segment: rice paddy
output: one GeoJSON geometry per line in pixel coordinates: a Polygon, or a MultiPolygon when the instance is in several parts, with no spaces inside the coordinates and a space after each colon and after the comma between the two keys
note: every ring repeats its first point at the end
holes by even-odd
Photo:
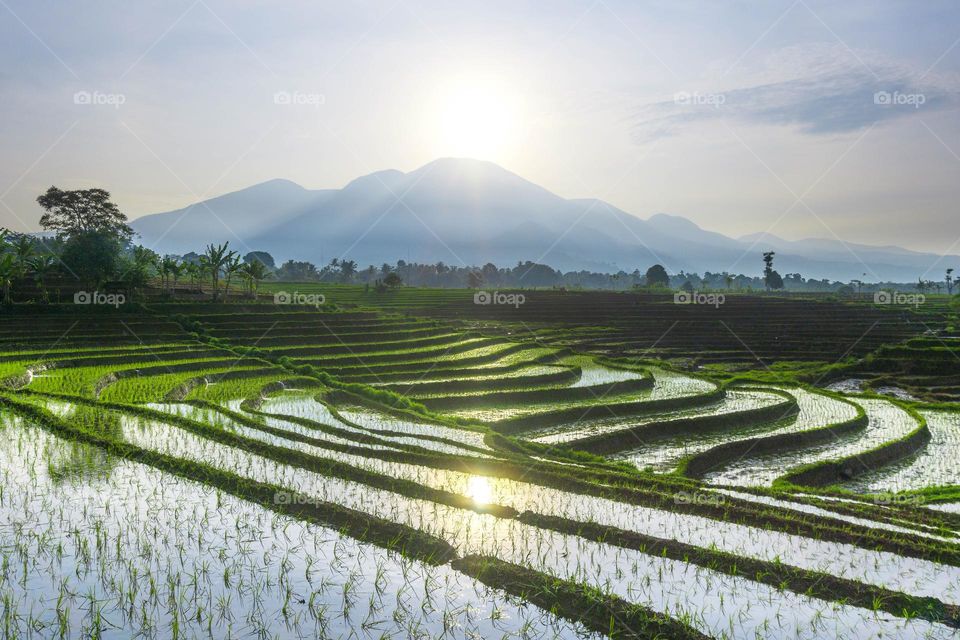
{"type": "MultiPolygon", "coordinates": [[[[0,638],[24,637],[635,638],[953,638],[960,634],[960,414],[944,406],[874,394],[875,387],[832,391],[770,372],[738,377],[716,366],[727,361],[716,348],[708,366],[679,367],[683,340],[665,342],[656,360],[611,348],[637,326],[567,330],[525,316],[526,332],[496,314],[468,324],[434,311],[461,303],[452,296],[429,314],[398,315],[395,310],[417,308],[409,296],[377,309],[167,304],[138,310],[82,314],[29,310],[0,317],[0,479],[0,638]]],[[[541,312],[558,314],[572,302],[559,298],[541,312]]]]}

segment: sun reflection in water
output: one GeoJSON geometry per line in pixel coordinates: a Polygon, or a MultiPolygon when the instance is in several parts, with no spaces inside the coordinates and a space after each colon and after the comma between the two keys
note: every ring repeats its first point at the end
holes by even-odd
{"type": "Polygon", "coordinates": [[[467,485],[466,495],[472,499],[479,505],[484,505],[492,502],[493,487],[487,478],[479,476],[473,476],[469,478],[467,485]]]}

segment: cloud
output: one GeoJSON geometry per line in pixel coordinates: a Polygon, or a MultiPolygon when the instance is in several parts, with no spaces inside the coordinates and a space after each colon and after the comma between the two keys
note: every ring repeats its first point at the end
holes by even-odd
{"type": "Polygon", "coordinates": [[[645,104],[635,112],[638,138],[647,139],[677,134],[690,125],[722,118],[735,119],[751,123],[792,127],[804,133],[814,135],[853,132],[877,123],[911,116],[928,111],[955,108],[960,102],[960,91],[955,81],[928,75],[876,54],[855,53],[841,46],[823,45],[784,48],[764,58],[758,67],[746,69],[735,77],[724,75],[713,83],[713,87],[688,87],[678,91],[669,99],[645,104]]]}

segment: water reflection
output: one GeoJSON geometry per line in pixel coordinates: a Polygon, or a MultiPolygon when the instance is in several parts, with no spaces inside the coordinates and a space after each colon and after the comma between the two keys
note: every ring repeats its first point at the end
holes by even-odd
{"type": "Polygon", "coordinates": [[[493,502],[493,488],[489,479],[481,476],[471,476],[467,483],[466,495],[479,505],[485,505],[493,502]]]}

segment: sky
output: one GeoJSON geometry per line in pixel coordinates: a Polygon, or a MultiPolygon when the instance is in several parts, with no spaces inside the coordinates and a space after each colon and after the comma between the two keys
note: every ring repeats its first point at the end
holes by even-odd
{"type": "Polygon", "coordinates": [[[642,218],[662,212],[686,217],[705,228],[736,237],[761,231],[790,239],[820,237],[944,253],[960,250],[960,117],[960,5],[955,1],[693,1],[436,1],[339,2],[244,0],[82,1],[0,0],[0,225],[19,231],[39,229],[36,196],[49,188],[105,188],[130,218],[176,208],[274,178],[286,178],[309,188],[337,188],[362,175],[385,169],[413,170],[441,156],[478,157],[498,164],[566,198],[600,198],[642,218]]]}

